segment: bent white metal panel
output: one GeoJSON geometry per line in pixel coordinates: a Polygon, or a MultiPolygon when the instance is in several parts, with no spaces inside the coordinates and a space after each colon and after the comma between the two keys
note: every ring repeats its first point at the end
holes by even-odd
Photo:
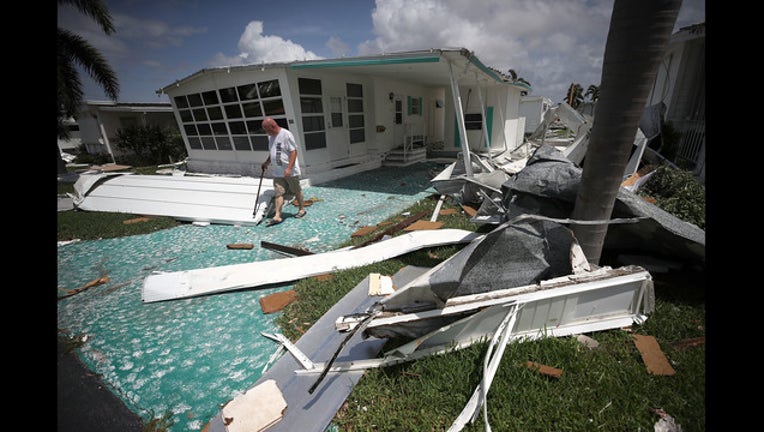
{"type": "Polygon", "coordinates": [[[204,295],[287,282],[340,270],[366,265],[382,261],[424,248],[451,244],[468,243],[482,235],[467,230],[451,229],[415,231],[357,249],[342,249],[330,252],[294,257],[167,273],[152,274],[145,279],[142,289],[142,299],[146,303],[204,295]]]}
{"type": "Polygon", "coordinates": [[[251,226],[255,225],[263,218],[263,214],[273,195],[272,179],[247,177],[198,176],[135,175],[94,174],[81,176],[75,184],[75,193],[72,197],[75,207],[82,210],[125,213],[173,217],[179,220],[251,226]],[[260,195],[256,194],[260,188],[260,195]]]}
{"type": "MultiPolygon", "coordinates": [[[[340,362],[332,365],[331,372],[388,366],[446,352],[453,349],[462,349],[482,340],[490,339],[501,321],[507,315],[507,307],[520,307],[514,326],[511,330],[511,340],[556,337],[620,328],[643,321],[646,313],[652,312],[653,283],[649,273],[636,265],[614,269],[604,268],[599,271],[597,280],[578,280],[571,278],[565,283],[559,283],[505,290],[504,295],[497,297],[489,297],[484,294],[453,299],[454,305],[430,311],[373,319],[366,329],[413,325],[422,320],[472,311],[478,311],[385,353],[382,358],[347,364],[340,362]]],[[[316,363],[313,371],[303,370],[297,373],[315,373],[322,370],[325,365],[316,363]]]]}

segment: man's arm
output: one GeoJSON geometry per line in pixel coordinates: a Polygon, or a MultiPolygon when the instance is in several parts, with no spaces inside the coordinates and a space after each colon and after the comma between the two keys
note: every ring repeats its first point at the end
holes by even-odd
{"type": "Polygon", "coordinates": [[[289,162],[285,170],[285,176],[291,176],[291,173],[294,166],[296,162],[297,156],[297,150],[294,150],[290,152],[289,162]]]}

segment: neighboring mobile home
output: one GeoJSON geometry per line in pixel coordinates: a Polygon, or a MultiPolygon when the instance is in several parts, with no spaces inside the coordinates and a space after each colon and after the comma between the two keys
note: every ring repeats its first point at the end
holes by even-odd
{"type": "Polygon", "coordinates": [[[705,22],[681,28],[672,35],[647,103],[648,106],[663,103],[666,108],[664,122],[670,123],[681,136],[676,161],[681,160],[691,166],[695,174],[702,183],[705,179],[705,91],[706,87],[705,74],[705,22]]]}
{"type": "Polygon", "coordinates": [[[117,159],[125,153],[116,144],[116,134],[119,129],[134,126],[156,125],[176,129],[177,125],[173,113],[172,106],[168,103],[120,103],[108,101],[86,101],[82,107],[77,122],[79,126],[79,137],[87,152],[94,154],[108,154],[117,159]]]}
{"type": "Polygon", "coordinates": [[[195,172],[259,176],[261,163],[267,158],[267,136],[260,126],[264,116],[270,116],[295,135],[303,177],[315,184],[378,167],[395,154],[405,164],[426,152],[453,157],[463,151],[467,142],[472,153],[497,154],[522,144],[524,130],[519,111],[521,92],[531,90],[526,84],[513,82],[498,72],[486,66],[467,49],[431,49],[371,56],[223,67],[204,69],[158,90],[158,94],[168,94],[188,152],[187,169],[195,172]]]}

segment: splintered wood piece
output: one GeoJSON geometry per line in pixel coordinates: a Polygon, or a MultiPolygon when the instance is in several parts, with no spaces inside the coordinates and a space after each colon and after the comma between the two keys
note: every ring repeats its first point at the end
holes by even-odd
{"type": "Polygon", "coordinates": [[[259,299],[262,311],[265,314],[276,312],[281,310],[289,304],[296,300],[296,292],[293,290],[288,290],[283,292],[279,292],[264,296],[259,299]]]}
{"type": "Polygon", "coordinates": [[[528,368],[537,371],[542,374],[558,378],[563,374],[563,370],[531,361],[526,361],[523,365],[528,368]]]}
{"type": "Polygon", "coordinates": [[[404,231],[427,230],[439,229],[443,226],[443,222],[439,221],[434,222],[422,220],[419,220],[414,223],[404,228],[404,231]]]}
{"type": "Polygon", "coordinates": [[[649,373],[656,375],[674,375],[675,371],[669,362],[667,358],[661,349],[655,337],[651,336],[634,334],[634,342],[641,355],[644,362],[649,373]]]}
{"type": "Polygon", "coordinates": [[[443,209],[439,211],[439,215],[448,215],[455,214],[457,211],[458,210],[454,208],[450,208],[448,209],[443,209]]]}
{"type": "Polygon", "coordinates": [[[233,244],[228,244],[227,247],[229,249],[253,249],[254,245],[250,243],[235,243],[233,244]]]}
{"type": "Polygon", "coordinates": [[[123,224],[130,224],[142,222],[146,222],[152,219],[148,217],[137,217],[139,218],[135,218],[126,220],[123,221],[123,224]]]}
{"type": "Polygon", "coordinates": [[[361,237],[369,234],[377,230],[377,226],[364,226],[353,233],[351,234],[351,238],[361,237]]]}
{"type": "Polygon", "coordinates": [[[462,209],[471,217],[475,217],[477,214],[477,210],[469,206],[463,205],[461,205],[462,209]]]}

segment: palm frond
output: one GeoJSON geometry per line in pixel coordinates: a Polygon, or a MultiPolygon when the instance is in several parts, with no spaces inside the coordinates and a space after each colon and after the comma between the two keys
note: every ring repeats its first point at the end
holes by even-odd
{"type": "Polygon", "coordinates": [[[66,4],[74,6],[82,13],[92,18],[102,29],[106,34],[110,34],[116,31],[112,18],[104,2],[100,0],[58,0],[59,5],[66,4]]]}

